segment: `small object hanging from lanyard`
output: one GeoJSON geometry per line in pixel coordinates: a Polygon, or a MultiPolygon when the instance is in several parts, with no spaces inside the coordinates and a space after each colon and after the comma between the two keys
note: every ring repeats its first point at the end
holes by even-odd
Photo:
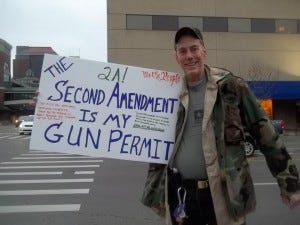
{"type": "Polygon", "coordinates": [[[179,224],[182,224],[185,218],[187,218],[187,216],[185,212],[185,207],[186,191],[183,187],[179,187],[177,190],[178,204],[173,213],[173,215],[176,220],[179,224]]]}

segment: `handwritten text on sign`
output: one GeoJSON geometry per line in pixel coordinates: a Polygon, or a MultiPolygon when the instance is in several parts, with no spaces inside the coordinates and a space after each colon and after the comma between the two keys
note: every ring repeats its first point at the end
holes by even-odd
{"type": "Polygon", "coordinates": [[[39,97],[36,108],[34,124],[30,146],[31,149],[60,152],[93,156],[149,162],[167,163],[174,146],[174,136],[181,83],[181,78],[178,74],[169,72],[109,63],[105,63],[69,58],[53,55],[45,55],[39,90],[39,97]]]}

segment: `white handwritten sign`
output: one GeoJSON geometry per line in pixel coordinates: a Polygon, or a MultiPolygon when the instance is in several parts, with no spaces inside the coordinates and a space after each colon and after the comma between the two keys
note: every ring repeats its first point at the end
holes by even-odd
{"type": "Polygon", "coordinates": [[[179,74],[169,72],[109,63],[104,63],[52,55],[45,55],[43,65],[39,89],[39,98],[36,106],[34,123],[30,145],[30,149],[102,157],[148,162],[167,163],[174,146],[175,127],[177,118],[177,112],[182,79],[179,74]]]}

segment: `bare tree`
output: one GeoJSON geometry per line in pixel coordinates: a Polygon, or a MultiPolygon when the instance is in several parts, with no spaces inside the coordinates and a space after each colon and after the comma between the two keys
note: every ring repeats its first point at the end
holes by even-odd
{"type": "Polygon", "coordinates": [[[278,77],[278,70],[275,75],[272,71],[268,71],[263,65],[254,62],[250,67],[248,70],[247,74],[246,74],[248,79],[250,80],[257,81],[267,81],[276,80],[278,77]]]}
{"type": "Polygon", "coordinates": [[[266,98],[271,98],[272,94],[275,90],[275,86],[273,82],[267,82],[276,80],[277,77],[278,79],[278,70],[274,75],[274,72],[270,71],[269,71],[262,65],[258,63],[253,63],[248,70],[247,75],[246,75],[248,80],[253,81],[260,81],[259,84],[260,92],[263,93],[265,99],[266,98]]]}

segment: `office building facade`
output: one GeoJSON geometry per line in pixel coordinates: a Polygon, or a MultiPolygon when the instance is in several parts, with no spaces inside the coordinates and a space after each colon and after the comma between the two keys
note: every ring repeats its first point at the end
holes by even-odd
{"type": "Polygon", "coordinates": [[[108,61],[111,62],[178,72],[181,72],[174,58],[174,45],[173,41],[175,32],[178,28],[185,26],[193,26],[199,28],[203,33],[205,44],[208,50],[207,64],[218,67],[226,68],[235,74],[249,80],[256,82],[254,86],[259,90],[263,89],[266,81],[275,81],[280,88],[281,93],[274,93],[270,87],[267,93],[260,94],[255,90],[259,98],[267,98],[273,100],[273,118],[285,120],[287,130],[295,131],[300,130],[300,25],[300,2],[292,0],[281,1],[277,0],[230,0],[226,1],[218,0],[214,1],[206,0],[166,0],[162,1],[156,0],[141,1],[137,0],[111,0],[107,2],[108,12],[108,61]],[[288,92],[292,87],[295,92],[288,92]],[[299,85],[298,91],[293,87],[299,85]],[[290,87],[289,81],[293,83],[290,87]]]}

